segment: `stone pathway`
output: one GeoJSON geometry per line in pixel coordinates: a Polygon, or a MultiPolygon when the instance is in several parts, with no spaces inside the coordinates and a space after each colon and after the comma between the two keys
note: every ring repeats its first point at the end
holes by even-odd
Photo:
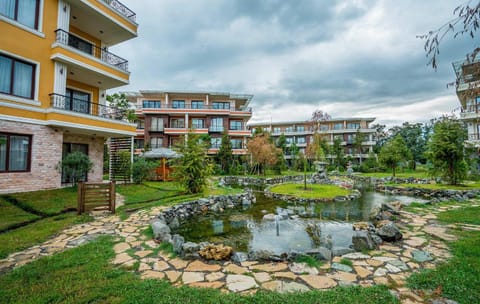
{"type": "MultiPolygon", "coordinates": [[[[228,292],[236,292],[244,294],[252,294],[261,289],[283,293],[298,291],[318,290],[351,285],[370,286],[378,284],[385,284],[400,298],[402,303],[422,303],[423,299],[405,286],[406,279],[413,272],[425,268],[434,268],[436,264],[451,258],[446,241],[456,240],[455,236],[447,232],[448,227],[438,225],[435,214],[459,206],[448,206],[424,215],[414,214],[402,211],[397,224],[403,233],[404,239],[396,244],[386,243],[370,253],[352,253],[337,257],[317,268],[310,267],[303,263],[262,263],[250,261],[237,265],[231,262],[210,263],[197,260],[189,261],[171,257],[159,250],[159,244],[142,234],[148,227],[150,220],[159,214],[163,208],[159,207],[138,211],[122,222],[116,215],[100,215],[92,222],[71,227],[55,237],[40,245],[12,254],[0,262],[0,274],[30,262],[40,257],[54,254],[86,243],[101,235],[113,235],[118,237],[118,241],[113,248],[116,254],[112,264],[131,269],[138,264],[138,269],[133,269],[144,279],[166,279],[176,286],[185,285],[202,288],[213,288],[228,292]]],[[[480,230],[480,226],[470,225],[461,225],[472,230],[480,230]]]]}

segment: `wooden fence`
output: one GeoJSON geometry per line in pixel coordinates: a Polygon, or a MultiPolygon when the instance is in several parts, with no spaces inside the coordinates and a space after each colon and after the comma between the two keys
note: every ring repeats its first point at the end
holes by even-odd
{"type": "Polygon", "coordinates": [[[90,211],[94,209],[97,210],[108,210],[114,213],[115,211],[115,181],[111,181],[110,183],[96,183],[80,182],[78,185],[78,199],[77,197],[78,205],[78,214],[90,211]]]}

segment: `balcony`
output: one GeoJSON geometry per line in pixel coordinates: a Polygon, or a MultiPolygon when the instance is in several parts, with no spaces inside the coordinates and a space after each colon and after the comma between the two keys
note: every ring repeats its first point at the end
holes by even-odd
{"type": "Polygon", "coordinates": [[[186,104],[181,106],[175,105],[171,103],[167,104],[163,102],[159,104],[156,104],[154,108],[142,105],[137,105],[137,112],[161,112],[164,110],[168,110],[169,112],[176,111],[184,113],[187,112],[192,113],[197,113],[217,111],[228,112],[245,112],[252,113],[252,108],[250,107],[243,109],[237,109],[234,107],[224,108],[218,107],[211,105],[201,105],[203,106],[186,104]]]}
{"type": "Polygon", "coordinates": [[[224,127],[222,126],[210,126],[209,128],[209,132],[218,132],[220,133],[224,131],[224,127]]]}
{"type": "Polygon", "coordinates": [[[73,48],[84,53],[96,58],[109,65],[128,73],[128,61],[116,55],[94,45],[70,33],[60,29],[55,30],[56,36],[56,42],[73,48]]]}
{"type": "Polygon", "coordinates": [[[121,15],[125,17],[134,23],[136,23],[136,14],[131,10],[119,1],[115,0],[100,0],[105,3],[110,7],[112,8],[121,15]]]}
{"type": "Polygon", "coordinates": [[[125,116],[123,111],[117,108],[111,107],[104,105],[85,100],[73,98],[63,95],[53,93],[50,94],[51,102],[51,107],[56,109],[88,115],[119,121],[126,121],[125,116]]]}

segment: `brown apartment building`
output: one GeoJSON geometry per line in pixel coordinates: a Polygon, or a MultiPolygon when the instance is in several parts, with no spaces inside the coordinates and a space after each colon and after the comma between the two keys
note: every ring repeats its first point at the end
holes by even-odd
{"type": "MultiPolygon", "coordinates": [[[[248,125],[252,132],[259,127],[271,134],[274,139],[278,139],[281,134],[285,135],[288,146],[295,143],[301,153],[305,153],[305,149],[313,140],[313,135],[316,133],[320,134],[330,145],[333,145],[334,139],[341,139],[341,144],[344,148],[344,152],[347,157],[349,156],[356,160],[367,158],[369,153],[373,151],[373,147],[375,144],[375,129],[370,128],[370,125],[376,118],[337,118],[318,122],[306,121],[289,121],[261,123],[252,123],[248,125]],[[354,145],[357,132],[361,132],[364,137],[362,144],[361,151],[357,150],[354,145]]],[[[284,155],[285,159],[290,159],[292,155],[284,155]]],[[[332,155],[327,155],[327,158],[332,158],[332,155]]]]}
{"type": "Polygon", "coordinates": [[[232,144],[233,153],[237,155],[247,154],[246,144],[247,138],[251,136],[251,132],[245,127],[252,114],[252,110],[248,107],[253,95],[242,95],[227,93],[205,92],[184,92],[144,90],[137,92],[126,92],[127,99],[135,105],[138,120],[135,141],[135,147],[139,150],[147,150],[164,147],[169,148],[173,147],[181,140],[182,136],[190,132],[208,135],[210,139],[209,155],[217,153],[221,143],[222,134],[227,131],[232,144]]]}

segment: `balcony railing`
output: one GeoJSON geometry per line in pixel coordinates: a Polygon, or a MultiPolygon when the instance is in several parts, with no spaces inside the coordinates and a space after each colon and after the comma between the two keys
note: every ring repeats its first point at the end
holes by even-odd
{"type": "Polygon", "coordinates": [[[68,111],[84,114],[96,116],[109,119],[117,120],[121,121],[126,120],[126,116],[125,112],[117,108],[107,106],[89,101],[80,99],[73,98],[68,96],[52,93],[50,95],[51,101],[51,105],[53,108],[68,111]]]}
{"type": "Polygon", "coordinates": [[[136,14],[131,10],[119,1],[115,0],[102,0],[103,2],[107,4],[116,11],[130,20],[135,23],[136,23],[136,14]]]}
{"type": "Polygon", "coordinates": [[[224,130],[223,126],[210,126],[209,129],[210,132],[223,132],[224,130]]]}
{"type": "Polygon", "coordinates": [[[475,141],[480,140],[480,134],[476,133],[472,133],[474,134],[468,134],[468,140],[470,140],[475,141]]]}
{"type": "Polygon", "coordinates": [[[238,111],[243,112],[252,112],[252,108],[250,107],[243,109],[237,109],[233,106],[229,108],[218,107],[213,105],[204,105],[200,106],[196,105],[193,106],[189,104],[185,104],[185,105],[180,107],[177,105],[163,103],[160,104],[156,103],[154,107],[149,107],[148,104],[144,105],[137,105],[137,109],[172,109],[181,110],[185,109],[202,110],[214,110],[229,111],[234,112],[238,111]]]}
{"type": "Polygon", "coordinates": [[[106,49],[100,48],[70,33],[60,29],[55,30],[56,36],[56,41],[61,44],[69,46],[87,54],[97,58],[106,63],[122,70],[128,73],[128,61],[114,54],[107,51],[106,49]]]}

